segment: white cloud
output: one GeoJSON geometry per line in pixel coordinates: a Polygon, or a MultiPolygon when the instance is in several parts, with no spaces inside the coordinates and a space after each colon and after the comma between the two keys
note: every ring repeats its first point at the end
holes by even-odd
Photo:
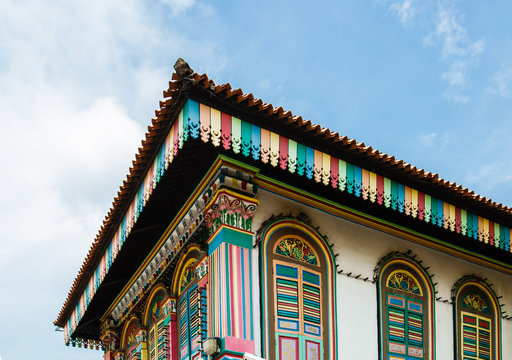
{"type": "Polygon", "coordinates": [[[487,88],[487,92],[492,94],[496,94],[502,97],[512,97],[512,67],[506,67],[493,74],[491,85],[487,88]]]}
{"type": "Polygon", "coordinates": [[[162,0],[162,2],[166,4],[170,7],[173,14],[173,15],[177,15],[183,12],[184,12],[194,5],[195,1],[196,0],[162,0]]]}
{"type": "Polygon", "coordinates": [[[434,142],[438,136],[439,135],[435,132],[431,132],[433,133],[424,134],[420,134],[418,137],[420,143],[426,146],[430,146],[434,145],[434,142]]]}
{"type": "Polygon", "coordinates": [[[424,38],[423,43],[425,47],[438,46],[441,48],[441,55],[440,60],[450,66],[446,71],[442,73],[441,79],[449,85],[444,97],[455,102],[464,103],[469,101],[469,96],[463,93],[472,87],[469,77],[470,71],[476,69],[479,64],[479,59],[485,48],[485,39],[474,40],[469,36],[466,28],[461,25],[454,10],[450,10],[440,7],[437,15],[436,26],[435,30],[430,34],[424,38]]]}
{"type": "Polygon", "coordinates": [[[416,9],[413,4],[415,0],[406,0],[402,1],[395,1],[390,5],[389,10],[397,16],[402,24],[407,24],[413,19],[416,14],[416,9]]]}
{"type": "MultiPolygon", "coordinates": [[[[113,198],[126,174],[171,73],[171,62],[184,54],[196,54],[196,65],[209,72],[219,71],[227,60],[216,44],[194,42],[170,27],[164,26],[169,8],[150,6],[139,0],[115,0],[104,2],[81,0],[70,2],[62,0],[44,3],[36,0],[14,1],[2,1],[0,16],[0,151],[2,155],[2,175],[0,179],[0,226],[2,233],[0,240],[0,275],[0,283],[0,320],[11,325],[9,329],[0,329],[2,357],[90,359],[98,358],[98,352],[73,351],[64,346],[62,333],[53,333],[51,323],[55,318],[110,205],[113,198]],[[33,347],[24,347],[22,339],[14,335],[24,332],[23,327],[28,321],[38,337],[33,339],[33,347]],[[12,295],[26,293],[28,286],[33,297],[12,295]],[[33,354],[36,348],[46,348],[43,353],[33,354]]],[[[189,5],[181,2],[180,10],[189,5]]]]}
{"type": "Polygon", "coordinates": [[[436,132],[427,133],[418,135],[418,139],[420,143],[424,146],[431,147],[435,146],[441,149],[444,149],[452,143],[454,139],[454,135],[450,132],[444,132],[440,134],[436,132]]]}

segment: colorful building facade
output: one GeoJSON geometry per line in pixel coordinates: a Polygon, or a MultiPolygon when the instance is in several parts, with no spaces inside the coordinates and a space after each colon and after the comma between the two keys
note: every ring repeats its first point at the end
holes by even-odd
{"type": "Polygon", "coordinates": [[[205,75],[195,74],[181,58],[175,65],[176,71],[127,177],[113,204],[54,324],[63,328],[66,345],[103,350],[105,359],[143,360],[230,359],[254,358],[289,360],[350,359],[412,360],[417,359],[477,359],[498,360],[512,358],[512,210],[376,150],[318,126],[226,85],[216,85],[205,75]]]}

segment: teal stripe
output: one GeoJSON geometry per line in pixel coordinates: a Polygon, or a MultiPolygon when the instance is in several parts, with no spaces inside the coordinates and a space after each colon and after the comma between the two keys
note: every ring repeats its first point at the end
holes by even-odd
{"type": "Polygon", "coordinates": [[[189,132],[190,131],[189,126],[189,101],[187,101],[184,106],[183,109],[183,140],[184,142],[188,140],[189,132]]]}
{"type": "Polygon", "coordinates": [[[297,172],[300,176],[304,175],[305,171],[306,161],[306,148],[303,144],[297,143],[297,172]]]}
{"type": "Polygon", "coordinates": [[[354,192],[354,167],[352,164],[348,163],[347,164],[347,169],[346,173],[347,181],[347,192],[351,194],[355,193],[354,192]]]}
{"type": "Polygon", "coordinates": [[[362,170],[361,168],[357,166],[353,166],[354,176],[354,194],[356,197],[360,197],[361,196],[362,180],[362,170]]]}

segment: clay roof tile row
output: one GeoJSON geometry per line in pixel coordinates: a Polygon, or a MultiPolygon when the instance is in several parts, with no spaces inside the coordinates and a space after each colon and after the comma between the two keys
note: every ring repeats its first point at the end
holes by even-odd
{"type": "MultiPolygon", "coordinates": [[[[255,99],[252,93],[245,93],[240,89],[233,90],[229,83],[217,85],[205,74],[201,75],[194,73],[186,77],[193,80],[194,85],[212,92],[224,100],[243,108],[247,111],[260,112],[283,121],[304,133],[312,133],[322,138],[326,143],[335,144],[353,152],[378,161],[383,165],[401,171],[418,180],[422,180],[454,193],[462,198],[469,199],[492,209],[512,215],[512,209],[479,195],[455,183],[447,181],[432,173],[415,167],[403,161],[350,138],[338,134],[293,114],[289,111],[285,111],[282,107],[276,107],[259,99],[255,99]]],[[[170,120],[164,116],[171,111],[183,89],[184,79],[173,72],[168,90],[163,91],[164,99],[159,102],[160,109],[155,110],[155,115],[141,144],[126,178],[123,182],[101,227],[89,250],[56,321],[54,325],[63,326],[83,291],[89,279],[112,236],[138,186],[142,180],[158,145],[156,141],[158,137],[160,129],[166,128],[170,120]]]]}

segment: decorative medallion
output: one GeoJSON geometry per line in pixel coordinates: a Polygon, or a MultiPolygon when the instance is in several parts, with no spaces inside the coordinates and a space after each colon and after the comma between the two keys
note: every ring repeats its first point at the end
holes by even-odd
{"type": "Polygon", "coordinates": [[[194,268],[194,263],[190,263],[184,270],[181,277],[180,286],[180,293],[186,288],[188,284],[190,284],[195,277],[194,268]]]}
{"type": "Polygon", "coordinates": [[[417,281],[413,276],[406,272],[402,271],[395,271],[388,277],[387,284],[388,287],[400,290],[417,295],[422,296],[422,292],[420,287],[417,281]]]}
{"type": "Polygon", "coordinates": [[[318,265],[317,257],[313,249],[307,243],[302,240],[298,238],[283,238],[278,242],[276,246],[275,253],[281,255],[300,261],[310,264],[314,265],[318,265]]]}
{"type": "Polygon", "coordinates": [[[461,303],[462,307],[469,309],[470,309],[483,313],[490,314],[490,309],[486,302],[485,301],[479,294],[473,293],[468,293],[464,298],[461,303]]]}

